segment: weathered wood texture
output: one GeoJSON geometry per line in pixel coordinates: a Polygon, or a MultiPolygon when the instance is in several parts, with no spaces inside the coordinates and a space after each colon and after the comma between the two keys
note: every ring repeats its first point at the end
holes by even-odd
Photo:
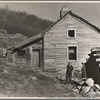
{"type": "Polygon", "coordinates": [[[8,52],[7,54],[6,61],[7,65],[9,63],[13,65],[17,65],[31,67],[33,69],[37,69],[41,68],[42,70],[41,66],[42,68],[42,61],[43,63],[42,58],[42,51],[41,53],[42,49],[41,51],[42,47],[42,44],[40,43],[36,43],[38,44],[34,44],[27,47],[23,49],[24,51],[25,49],[26,53],[24,57],[22,57],[18,56],[17,52],[16,52],[12,54],[10,53],[12,52],[8,52]]]}
{"type": "Polygon", "coordinates": [[[76,61],[72,61],[72,63],[75,69],[80,69],[81,67],[81,62],[86,62],[86,57],[87,59],[89,52],[90,54],[90,49],[94,47],[100,46],[100,33],[99,33],[95,30],[91,28],[91,27],[84,23],[69,15],[69,16],[63,19],[59,22],[47,32],[45,33],[44,40],[44,69],[46,69],[66,67],[68,61],[67,56],[68,56],[67,47],[69,45],[77,45],[78,52],[77,57],[78,55],[78,59],[76,61]],[[67,38],[67,29],[75,29],[76,31],[76,38],[67,38]]]}

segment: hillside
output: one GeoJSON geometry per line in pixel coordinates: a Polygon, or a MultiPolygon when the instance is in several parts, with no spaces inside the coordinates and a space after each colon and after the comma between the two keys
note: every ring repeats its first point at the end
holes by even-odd
{"type": "Polygon", "coordinates": [[[53,23],[52,21],[44,20],[34,15],[29,14],[25,12],[15,11],[10,10],[7,8],[0,8],[0,29],[7,30],[5,31],[9,34],[13,34],[20,33],[27,36],[28,37],[30,37],[38,34],[43,31],[47,28],[53,24],[53,23]]]}
{"type": "Polygon", "coordinates": [[[26,38],[27,40],[27,36],[23,35],[19,33],[13,34],[3,34],[1,31],[0,34],[0,48],[9,48],[7,47],[12,46],[20,42],[25,40],[26,38]]]}
{"type": "Polygon", "coordinates": [[[24,65],[23,67],[19,66],[9,66],[4,64],[0,62],[0,70],[1,68],[0,73],[0,96],[3,97],[71,97],[69,96],[74,97],[81,97],[81,95],[77,94],[79,93],[73,91],[72,88],[73,90],[73,85],[69,84],[61,84],[55,79],[55,75],[57,75],[58,74],[52,71],[48,72],[37,71],[39,70],[36,71],[29,68],[26,68],[24,65]]]}

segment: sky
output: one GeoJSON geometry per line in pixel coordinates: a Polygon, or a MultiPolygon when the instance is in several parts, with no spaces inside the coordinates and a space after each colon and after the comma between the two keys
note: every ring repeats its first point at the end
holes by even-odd
{"type": "Polygon", "coordinates": [[[100,28],[100,2],[98,3],[73,3],[75,2],[67,3],[62,3],[64,2],[57,3],[59,2],[53,3],[54,2],[50,3],[51,2],[47,3],[49,2],[43,3],[44,2],[39,3],[33,2],[29,3],[31,2],[15,2],[17,3],[11,2],[0,2],[0,8],[2,8],[6,6],[7,5],[9,9],[13,10],[22,11],[26,11],[27,13],[35,15],[43,19],[52,20],[50,21],[55,21],[59,19],[60,15],[60,11],[62,7],[63,6],[67,6],[69,9],[70,10],[76,14],[77,14],[82,17],[84,18],[93,24],[100,28]]]}

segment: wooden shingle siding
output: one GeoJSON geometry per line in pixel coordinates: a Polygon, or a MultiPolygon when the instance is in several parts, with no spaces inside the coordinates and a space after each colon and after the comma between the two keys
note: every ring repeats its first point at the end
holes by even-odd
{"type": "Polygon", "coordinates": [[[73,65],[75,68],[79,68],[80,69],[82,65],[81,66],[81,62],[85,62],[87,57],[88,57],[89,52],[90,54],[90,49],[97,46],[100,47],[100,33],[99,33],[95,30],[85,23],[79,20],[78,20],[70,15],[68,16],[67,16],[59,22],[47,32],[45,33],[44,40],[44,69],[49,68],[66,67],[68,61],[67,56],[68,56],[67,51],[67,46],[69,45],[73,45],[74,47],[74,45],[78,46],[78,60],[74,61],[72,61],[73,65]],[[76,38],[67,38],[67,29],[75,29],[76,31],[76,38]]]}

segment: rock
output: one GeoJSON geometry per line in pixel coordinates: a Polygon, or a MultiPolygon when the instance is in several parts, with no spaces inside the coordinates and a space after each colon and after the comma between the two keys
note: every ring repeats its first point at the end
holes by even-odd
{"type": "Polygon", "coordinates": [[[100,86],[97,84],[93,85],[98,89],[100,90],[100,86]]]}
{"type": "Polygon", "coordinates": [[[30,76],[30,79],[32,79],[32,81],[37,81],[38,79],[38,78],[34,76],[30,76]]]}
{"type": "Polygon", "coordinates": [[[77,92],[78,93],[79,92],[78,89],[73,89],[73,92],[77,92]]]}
{"type": "Polygon", "coordinates": [[[98,94],[92,90],[91,89],[87,95],[90,97],[94,97],[98,94]]]}
{"type": "Polygon", "coordinates": [[[87,86],[83,86],[82,88],[82,92],[87,93],[90,89],[92,87],[87,86]]]}
{"type": "Polygon", "coordinates": [[[81,86],[77,86],[78,89],[81,89],[81,86]]]}
{"type": "Polygon", "coordinates": [[[61,81],[62,80],[66,80],[65,76],[60,76],[61,81]]]}
{"type": "Polygon", "coordinates": [[[3,73],[8,73],[8,71],[4,69],[3,73]]]}
{"type": "Polygon", "coordinates": [[[86,82],[88,85],[88,86],[92,87],[94,84],[94,80],[92,78],[88,78],[86,81],[86,82]]]}

